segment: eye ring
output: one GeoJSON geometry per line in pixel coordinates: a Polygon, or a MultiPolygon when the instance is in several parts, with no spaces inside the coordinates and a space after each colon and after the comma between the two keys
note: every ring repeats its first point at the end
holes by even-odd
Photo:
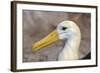
{"type": "Polygon", "coordinates": [[[68,28],[66,27],[62,27],[62,30],[66,30],[68,28]]]}

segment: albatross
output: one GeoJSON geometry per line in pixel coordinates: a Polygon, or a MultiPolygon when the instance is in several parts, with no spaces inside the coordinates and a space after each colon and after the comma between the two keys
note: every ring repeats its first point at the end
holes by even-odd
{"type": "Polygon", "coordinates": [[[65,42],[65,44],[63,48],[58,57],[58,61],[71,60],[78,60],[79,58],[79,49],[81,38],[81,34],[80,30],[78,26],[75,22],[71,21],[67,20],[69,21],[63,21],[56,26],[58,27],[54,30],[44,38],[39,41],[38,41],[32,45],[32,51],[35,52],[41,49],[54,43],[58,41],[59,40],[64,40],[65,42]]]}

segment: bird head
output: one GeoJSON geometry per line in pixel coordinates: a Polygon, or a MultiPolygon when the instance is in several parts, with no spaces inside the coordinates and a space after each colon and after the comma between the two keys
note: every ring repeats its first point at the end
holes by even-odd
{"type": "Polygon", "coordinates": [[[38,50],[47,46],[54,43],[55,42],[59,40],[66,40],[71,38],[76,35],[81,35],[79,34],[80,32],[80,31],[77,25],[72,21],[64,21],[60,23],[59,23],[56,29],[49,34],[47,35],[49,36],[47,36],[41,40],[39,41],[38,41],[32,45],[32,51],[35,52],[38,50]]]}
{"type": "Polygon", "coordinates": [[[57,29],[58,37],[60,40],[64,40],[72,38],[75,36],[79,35],[80,33],[80,31],[77,25],[75,25],[77,24],[72,21],[65,21],[61,22],[59,25],[58,23],[57,29]]]}

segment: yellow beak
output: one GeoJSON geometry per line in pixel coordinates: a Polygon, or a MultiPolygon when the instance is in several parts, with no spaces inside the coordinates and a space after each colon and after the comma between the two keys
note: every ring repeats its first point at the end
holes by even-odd
{"type": "Polygon", "coordinates": [[[43,39],[39,41],[32,45],[32,51],[35,52],[41,49],[42,48],[46,47],[46,46],[50,45],[58,40],[58,37],[57,30],[55,30],[52,32],[47,36],[43,39]]]}

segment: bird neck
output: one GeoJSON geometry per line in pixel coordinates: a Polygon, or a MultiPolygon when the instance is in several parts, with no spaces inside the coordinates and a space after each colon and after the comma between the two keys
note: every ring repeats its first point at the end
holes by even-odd
{"type": "Polygon", "coordinates": [[[65,40],[65,45],[63,49],[58,58],[58,60],[63,60],[61,61],[66,60],[74,60],[79,59],[79,48],[81,37],[79,33],[77,36],[74,36],[70,38],[66,41],[65,40]]]}

